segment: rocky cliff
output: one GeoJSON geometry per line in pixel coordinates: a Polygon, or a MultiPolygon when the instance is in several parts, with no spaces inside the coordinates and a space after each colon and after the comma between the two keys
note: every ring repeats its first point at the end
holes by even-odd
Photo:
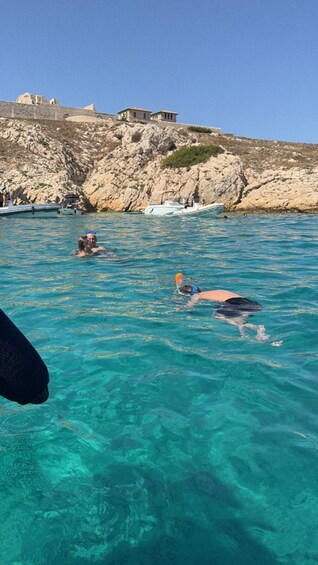
{"type": "Polygon", "coordinates": [[[140,211],[150,203],[159,203],[166,199],[177,200],[194,195],[204,205],[218,200],[224,202],[227,210],[287,210],[318,211],[318,145],[313,145],[248,139],[227,135],[191,132],[185,127],[152,123],[146,124],[131,124],[112,120],[95,123],[60,121],[13,120],[0,118],[0,183],[5,185],[16,203],[54,201],[62,202],[68,192],[79,194],[81,207],[85,210],[140,211]],[[162,159],[183,145],[212,144],[220,145],[224,151],[202,164],[174,169],[162,168],[162,159]]]}

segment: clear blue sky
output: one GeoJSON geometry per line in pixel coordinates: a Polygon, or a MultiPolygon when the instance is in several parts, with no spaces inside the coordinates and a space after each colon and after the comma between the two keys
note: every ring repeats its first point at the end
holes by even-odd
{"type": "Polygon", "coordinates": [[[23,92],[42,94],[48,98],[57,97],[61,105],[82,107],[94,102],[98,111],[114,113],[128,106],[137,106],[155,111],[163,109],[176,111],[180,122],[215,126],[237,135],[255,138],[318,143],[318,0],[0,0],[0,100],[14,101],[23,92]]]}

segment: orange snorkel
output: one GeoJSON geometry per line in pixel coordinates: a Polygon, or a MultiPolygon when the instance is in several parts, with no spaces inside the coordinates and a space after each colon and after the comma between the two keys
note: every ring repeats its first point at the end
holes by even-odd
{"type": "Polygon", "coordinates": [[[181,273],[177,273],[175,277],[175,280],[177,288],[178,288],[183,285],[183,274],[181,273]]]}

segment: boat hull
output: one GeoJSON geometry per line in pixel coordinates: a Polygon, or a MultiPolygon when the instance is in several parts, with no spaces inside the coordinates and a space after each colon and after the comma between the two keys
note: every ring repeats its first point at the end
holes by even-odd
{"type": "Polygon", "coordinates": [[[181,210],[176,211],[171,215],[175,216],[206,215],[215,216],[223,212],[224,212],[224,203],[214,203],[206,206],[196,204],[192,207],[185,208],[181,210]]]}
{"type": "Polygon", "coordinates": [[[171,215],[175,212],[184,208],[184,205],[181,204],[177,202],[171,201],[165,201],[164,204],[151,204],[145,209],[143,213],[146,215],[160,216],[171,215]]]}
{"type": "Polygon", "coordinates": [[[209,214],[209,216],[216,216],[224,211],[224,204],[217,202],[212,204],[206,205],[201,205],[197,203],[190,207],[187,207],[177,202],[167,201],[163,204],[159,205],[158,204],[150,205],[144,210],[144,214],[148,215],[159,216],[181,216],[202,215],[209,214]]]}
{"type": "Polygon", "coordinates": [[[72,215],[79,214],[78,210],[75,208],[70,208],[64,207],[66,208],[61,208],[59,213],[62,215],[72,215]]]}
{"type": "Polygon", "coordinates": [[[57,204],[36,204],[32,205],[26,204],[28,205],[13,205],[1,208],[0,209],[0,218],[5,217],[10,218],[15,217],[22,218],[20,217],[29,218],[44,218],[57,217],[62,205],[57,204]]]}

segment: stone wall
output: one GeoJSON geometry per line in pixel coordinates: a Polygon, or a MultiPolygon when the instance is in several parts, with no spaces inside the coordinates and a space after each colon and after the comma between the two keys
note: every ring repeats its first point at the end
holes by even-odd
{"type": "MultiPolygon", "coordinates": [[[[91,118],[95,118],[103,120],[107,120],[110,118],[116,121],[118,120],[116,115],[98,112],[85,108],[66,107],[55,104],[40,104],[36,105],[32,104],[26,104],[14,102],[0,101],[0,118],[6,118],[48,120],[61,120],[77,116],[86,116],[91,118]]],[[[138,119],[135,121],[139,121],[142,123],[155,123],[163,127],[167,125],[173,126],[177,128],[183,128],[194,124],[185,124],[181,123],[157,120],[151,120],[144,122],[138,119]]],[[[220,128],[211,127],[212,132],[218,134],[222,133],[220,128]]]]}
{"type": "Polygon", "coordinates": [[[27,119],[61,120],[71,116],[88,116],[103,119],[107,119],[114,116],[110,114],[101,113],[86,109],[60,106],[47,104],[36,105],[19,103],[12,102],[0,101],[0,117],[8,118],[27,119]]]}

